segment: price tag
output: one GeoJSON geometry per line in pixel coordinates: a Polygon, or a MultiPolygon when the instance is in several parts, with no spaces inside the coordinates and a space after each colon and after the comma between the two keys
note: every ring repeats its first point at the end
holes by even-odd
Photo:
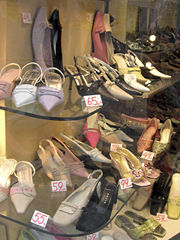
{"type": "Polygon", "coordinates": [[[160,222],[166,222],[167,220],[167,215],[165,214],[157,213],[156,220],[160,222]]]}
{"type": "Polygon", "coordinates": [[[31,13],[27,12],[23,12],[22,15],[23,23],[30,24],[32,24],[32,20],[31,13]]]}
{"type": "Polygon", "coordinates": [[[92,95],[84,96],[81,103],[82,105],[83,111],[88,111],[88,108],[92,108],[94,107],[95,109],[100,107],[103,106],[103,101],[102,103],[101,95],[97,94],[98,95],[92,95]]]}
{"type": "Polygon", "coordinates": [[[124,74],[124,80],[126,83],[130,83],[132,81],[137,81],[136,76],[136,74],[124,74]]]}
{"type": "Polygon", "coordinates": [[[31,219],[31,223],[33,223],[37,225],[45,228],[47,224],[49,216],[49,215],[43,213],[36,210],[35,210],[33,215],[31,219]]]}
{"type": "Polygon", "coordinates": [[[118,149],[116,148],[122,147],[122,144],[117,144],[111,143],[110,151],[116,151],[118,149]]]}
{"type": "Polygon", "coordinates": [[[153,152],[145,151],[144,150],[141,156],[141,158],[151,161],[153,160],[154,154],[153,152]]]}
{"type": "Polygon", "coordinates": [[[62,180],[58,181],[51,181],[52,192],[56,192],[67,191],[66,185],[66,181],[65,180],[62,180]]]}
{"type": "Polygon", "coordinates": [[[87,240],[98,240],[99,238],[99,233],[98,232],[96,233],[92,233],[94,234],[87,235],[87,240]]]}
{"type": "Polygon", "coordinates": [[[123,191],[123,189],[131,188],[132,187],[132,183],[131,178],[124,178],[119,180],[120,187],[123,191]]]}

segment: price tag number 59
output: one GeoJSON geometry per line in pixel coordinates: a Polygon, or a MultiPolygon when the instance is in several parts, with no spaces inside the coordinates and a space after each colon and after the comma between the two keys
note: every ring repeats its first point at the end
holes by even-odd
{"type": "Polygon", "coordinates": [[[156,219],[158,220],[156,221],[162,222],[166,222],[167,220],[167,215],[165,214],[157,213],[156,219]]]}
{"type": "Polygon", "coordinates": [[[52,192],[56,192],[65,191],[67,190],[66,185],[66,181],[65,180],[62,180],[58,181],[53,181],[51,182],[52,192]]]}
{"type": "Polygon", "coordinates": [[[42,213],[36,210],[35,211],[32,217],[31,222],[32,223],[33,223],[42,227],[46,227],[47,222],[49,217],[49,215],[42,213]]]}

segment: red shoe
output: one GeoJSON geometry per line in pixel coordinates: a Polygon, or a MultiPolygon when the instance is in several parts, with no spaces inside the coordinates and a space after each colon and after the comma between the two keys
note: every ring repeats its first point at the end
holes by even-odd
{"type": "Polygon", "coordinates": [[[90,145],[94,148],[96,148],[98,142],[100,138],[100,131],[97,120],[98,120],[98,115],[99,117],[98,113],[96,113],[91,116],[87,118],[85,125],[83,129],[83,132],[90,145]]]}
{"type": "Polygon", "coordinates": [[[146,150],[151,150],[152,145],[153,141],[152,139],[154,135],[155,135],[158,128],[158,119],[155,117],[154,117],[143,132],[139,139],[137,143],[137,151],[139,154],[146,150]]]}

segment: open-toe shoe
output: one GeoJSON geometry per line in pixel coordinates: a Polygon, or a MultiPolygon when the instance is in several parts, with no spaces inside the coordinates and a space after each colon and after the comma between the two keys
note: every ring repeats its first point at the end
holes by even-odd
{"type": "Polygon", "coordinates": [[[51,140],[47,139],[42,139],[40,142],[39,147],[37,151],[37,153],[42,163],[43,168],[46,175],[52,180],[64,180],[66,181],[66,185],[71,187],[72,185],[71,179],[70,176],[70,172],[69,167],[67,167],[64,161],[65,157],[62,151],[61,151],[55,146],[51,140]]]}
{"type": "Polygon", "coordinates": [[[61,134],[62,138],[63,137],[74,145],[78,147],[80,151],[81,150],[85,155],[87,155],[94,161],[105,163],[111,163],[111,160],[105,157],[97,148],[93,148],[85,143],[80,141],[75,138],[71,136],[68,136],[62,133],[61,134]]]}
{"type": "Polygon", "coordinates": [[[61,226],[66,226],[72,223],[79,218],[82,213],[83,209],[88,203],[96,187],[96,186],[103,175],[102,171],[100,170],[95,170],[89,175],[89,179],[85,181],[82,185],[69,195],[61,204],[57,210],[53,218],[53,221],[57,224],[61,226]],[[99,176],[95,177],[97,173],[98,175],[99,176]]]}
{"type": "Polygon", "coordinates": [[[161,237],[164,237],[166,233],[166,231],[157,220],[153,218],[147,219],[141,216],[134,212],[130,211],[125,211],[125,214],[132,219],[132,221],[138,224],[143,224],[147,225],[148,228],[152,231],[154,235],[161,237]]]}
{"type": "Polygon", "coordinates": [[[58,105],[64,102],[64,96],[63,85],[65,81],[65,79],[64,75],[59,69],[54,67],[50,67],[45,70],[43,74],[43,80],[45,84],[45,86],[39,87],[38,90],[38,100],[45,109],[48,112],[58,105]]]}
{"type": "Polygon", "coordinates": [[[22,73],[20,77],[21,81],[20,81],[19,85],[16,86],[12,93],[12,99],[16,107],[21,107],[27,105],[36,101],[37,93],[37,86],[35,86],[37,83],[41,81],[42,77],[42,70],[40,66],[36,63],[34,62],[33,62],[26,64],[22,69],[22,73]]]}
{"type": "Polygon", "coordinates": [[[32,175],[33,177],[35,173],[35,169],[34,166],[30,163],[26,161],[22,161],[17,163],[16,168],[14,173],[15,175],[18,179],[18,183],[15,184],[11,187],[10,192],[11,200],[17,212],[17,213],[22,214],[24,213],[31,202],[32,202],[36,195],[36,191],[33,182],[33,180],[32,175]]]}
{"type": "Polygon", "coordinates": [[[6,65],[1,69],[0,76],[0,99],[5,99],[11,97],[11,96],[14,86],[16,80],[19,79],[19,78],[21,74],[21,69],[19,65],[15,63],[11,63],[6,65]]]}
{"type": "Polygon", "coordinates": [[[146,224],[142,224],[138,226],[134,225],[130,218],[125,215],[118,215],[116,218],[115,223],[117,226],[121,228],[122,227],[128,234],[132,239],[137,240],[152,240],[157,239],[153,236],[152,232],[146,224]]]}
{"type": "Polygon", "coordinates": [[[137,169],[135,168],[131,170],[125,157],[122,153],[118,152],[110,152],[110,156],[114,165],[118,170],[122,178],[131,178],[131,179],[133,183],[134,184],[138,186],[146,186],[150,185],[150,182],[143,176],[145,176],[143,170],[141,169],[137,169]]]}
{"type": "Polygon", "coordinates": [[[9,191],[10,179],[9,180],[11,174],[13,174],[16,167],[17,161],[13,159],[3,159],[3,161],[1,165],[0,166],[0,203],[8,198],[9,191]]]}
{"type": "Polygon", "coordinates": [[[83,162],[80,161],[73,153],[65,143],[60,140],[60,139],[56,137],[52,137],[52,140],[56,141],[59,145],[60,146],[59,149],[64,153],[64,157],[63,159],[66,165],[70,170],[70,172],[73,176],[74,175],[87,178],[89,174],[85,168],[83,162]]]}

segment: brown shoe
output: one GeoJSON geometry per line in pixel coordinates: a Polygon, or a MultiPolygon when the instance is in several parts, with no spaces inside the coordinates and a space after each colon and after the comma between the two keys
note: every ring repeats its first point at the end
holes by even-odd
{"type": "Polygon", "coordinates": [[[158,128],[158,119],[155,117],[153,117],[151,121],[143,132],[139,139],[137,143],[137,151],[139,154],[146,150],[151,150],[152,145],[153,141],[152,139],[156,132],[158,128]]]}

